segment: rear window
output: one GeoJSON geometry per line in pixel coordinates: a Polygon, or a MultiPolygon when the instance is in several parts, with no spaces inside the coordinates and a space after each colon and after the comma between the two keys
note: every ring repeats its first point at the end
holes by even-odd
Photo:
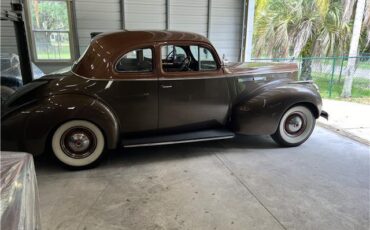
{"type": "Polygon", "coordinates": [[[116,70],[119,72],[151,72],[153,69],[153,56],[152,49],[148,48],[143,48],[145,49],[136,49],[131,51],[127,53],[117,62],[116,66],[116,70]]]}

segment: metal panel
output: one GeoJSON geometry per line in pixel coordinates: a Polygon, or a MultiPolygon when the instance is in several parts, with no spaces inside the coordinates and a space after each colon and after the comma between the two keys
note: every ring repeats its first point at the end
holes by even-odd
{"type": "MultiPolygon", "coordinates": [[[[9,21],[1,21],[0,26],[1,24],[1,45],[0,52],[3,53],[13,53],[17,54],[18,53],[17,48],[15,37],[15,33],[13,23],[9,21]]],[[[2,0],[1,3],[1,9],[4,10],[10,10],[11,8],[10,4],[11,0],[2,0]]]]}
{"type": "Polygon", "coordinates": [[[166,0],[139,0],[141,1],[133,0],[125,0],[125,20],[126,18],[125,26],[127,30],[162,30],[166,29],[166,0]]]}
{"type": "Polygon", "coordinates": [[[224,54],[227,60],[232,61],[239,61],[240,56],[242,29],[243,4],[243,0],[212,0],[211,10],[210,39],[218,51],[221,58],[224,54]]]}
{"type": "Polygon", "coordinates": [[[77,27],[78,40],[80,47],[80,51],[82,54],[90,42],[90,32],[103,32],[119,30],[121,29],[120,0],[107,0],[103,1],[95,0],[75,0],[76,15],[77,27]]]}
{"type": "MultiPolygon", "coordinates": [[[[125,0],[125,28],[129,30],[139,30],[144,29],[163,30],[165,29],[195,32],[207,36],[216,47],[221,57],[224,53],[229,61],[234,61],[239,60],[241,46],[243,2],[242,0],[211,0],[210,8],[208,10],[209,0],[191,0],[185,1],[181,0],[125,0]],[[166,7],[168,1],[169,22],[168,29],[166,26],[166,7]],[[209,19],[210,25],[207,24],[209,19]]],[[[122,29],[121,0],[75,0],[78,39],[81,53],[83,52],[90,42],[90,32],[101,32],[118,30],[122,29]]],[[[17,52],[14,40],[10,39],[15,37],[12,23],[8,22],[1,22],[1,35],[2,41],[1,48],[2,52],[17,52]]],[[[6,8],[10,7],[10,0],[2,0],[1,5],[6,8]]]]}
{"type": "Polygon", "coordinates": [[[208,7],[208,0],[190,0],[186,1],[180,0],[170,0],[170,15],[171,21],[169,27],[170,30],[174,30],[194,32],[207,36],[208,7]]]}

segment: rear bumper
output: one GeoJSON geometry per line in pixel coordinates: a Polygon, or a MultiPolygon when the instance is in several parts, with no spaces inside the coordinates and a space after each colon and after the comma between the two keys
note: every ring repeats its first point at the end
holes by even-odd
{"type": "Polygon", "coordinates": [[[327,121],[329,119],[329,115],[326,111],[322,110],[320,114],[320,116],[326,119],[327,121]]]}

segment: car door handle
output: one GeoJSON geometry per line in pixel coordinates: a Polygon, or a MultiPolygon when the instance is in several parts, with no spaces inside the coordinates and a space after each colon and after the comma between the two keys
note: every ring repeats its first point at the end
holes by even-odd
{"type": "Polygon", "coordinates": [[[146,92],[141,94],[136,94],[128,95],[127,98],[143,98],[151,96],[150,95],[150,93],[146,92]]]}
{"type": "Polygon", "coordinates": [[[166,89],[174,87],[171,85],[161,85],[161,88],[166,89]]]}

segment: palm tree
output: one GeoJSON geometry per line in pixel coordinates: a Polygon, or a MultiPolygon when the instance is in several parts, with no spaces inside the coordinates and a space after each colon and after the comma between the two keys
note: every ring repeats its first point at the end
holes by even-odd
{"type": "MultiPolygon", "coordinates": [[[[261,9],[256,12],[255,29],[255,43],[254,50],[256,56],[285,57],[289,56],[298,57],[342,55],[348,50],[348,45],[350,38],[350,22],[342,21],[342,4],[340,0],[270,0],[265,9],[261,9]]],[[[302,70],[301,75],[302,79],[312,79],[311,74],[311,59],[303,59],[301,68],[302,70]]]]}
{"type": "MultiPolygon", "coordinates": [[[[370,1],[368,0],[366,2],[363,20],[362,25],[361,35],[360,38],[360,42],[362,49],[361,51],[365,51],[369,49],[370,49],[370,1]]],[[[357,0],[342,0],[343,6],[343,16],[342,20],[347,21],[351,21],[353,18],[353,13],[354,15],[357,0]]]]}
{"type": "MultiPolygon", "coordinates": [[[[364,16],[365,5],[366,1],[364,0],[358,0],[357,3],[356,12],[355,16],[353,29],[352,36],[349,53],[349,57],[357,56],[358,54],[358,48],[359,44],[362,25],[363,20],[364,16]]],[[[347,98],[351,96],[351,92],[353,79],[353,74],[355,70],[356,60],[355,58],[349,58],[346,70],[346,75],[345,79],[341,96],[347,98]]],[[[370,9],[366,9],[369,11],[370,9]]]]}
{"type": "Polygon", "coordinates": [[[364,34],[365,35],[360,37],[365,38],[366,36],[366,39],[365,44],[361,47],[364,47],[364,50],[369,49],[370,51],[370,0],[367,0],[367,4],[365,8],[364,17],[363,23],[362,30],[364,34]]]}

